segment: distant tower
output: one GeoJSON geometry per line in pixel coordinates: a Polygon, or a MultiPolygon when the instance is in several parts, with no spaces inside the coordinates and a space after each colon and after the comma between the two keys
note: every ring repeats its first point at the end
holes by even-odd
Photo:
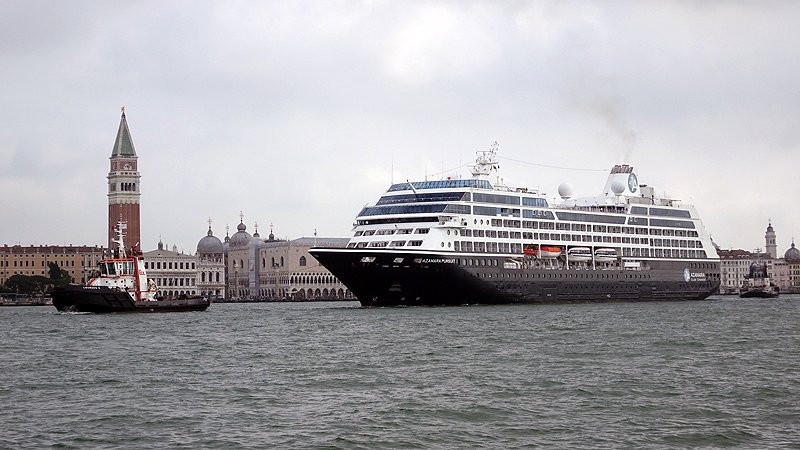
{"type": "Polygon", "coordinates": [[[137,168],[137,158],[126,119],[124,107],[121,108],[122,113],[118,131],[110,159],[110,170],[108,174],[108,199],[109,203],[108,226],[109,247],[113,248],[112,241],[115,223],[120,220],[127,222],[127,228],[125,242],[127,246],[140,246],[140,175],[137,168]]]}
{"type": "Polygon", "coordinates": [[[777,252],[776,235],[770,221],[766,230],[765,236],[766,246],[766,253],[772,257],[773,259],[777,258],[777,252]]]}

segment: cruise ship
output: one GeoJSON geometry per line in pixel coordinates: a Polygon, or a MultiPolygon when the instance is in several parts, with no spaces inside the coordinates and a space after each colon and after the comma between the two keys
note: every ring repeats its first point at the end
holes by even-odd
{"type": "Polygon", "coordinates": [[[558,189],[561,200],[553,205],[544,193],[524,188],[511,188],[490,180],[499,168],[496,145],[478,154],[471,178],[395,183],[373,205],[362,208],[355,220],[352,237],[345,248],[313,248],[309,252],[353,292],[363,306],[390,306],[638,301],[703,300],[719,290],[719,256],[694,207],[656,194],[654,188],[640,183],[631,165],[614,165],[600,196],[573,199],[571,188],[563,183],[558,189]]]}

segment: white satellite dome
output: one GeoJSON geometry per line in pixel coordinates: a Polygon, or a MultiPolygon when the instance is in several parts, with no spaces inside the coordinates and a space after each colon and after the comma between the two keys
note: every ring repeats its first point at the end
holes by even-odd
{"type": "Polygon", "coordinates": [[[573,189],[571,185],[567,183],[561,183],[558,187],[558,193],[561,198],[565,200],[570,199],[573,195],[573,189]]]}
{"type": "Polygon", "coordinates": [[[618,179],[614,179],[611,184],[611,188],[612,192],[616,195],[620,195],[625,191],[626,187],[624,183],[620,180],[618,179]]]}

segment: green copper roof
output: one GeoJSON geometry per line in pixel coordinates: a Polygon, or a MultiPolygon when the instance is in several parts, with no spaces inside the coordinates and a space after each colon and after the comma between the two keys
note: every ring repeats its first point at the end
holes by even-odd
{"type": "Polygon", "coordinates": [[[112,152],[112,157],[117,156],[136,156],[135,150],[132,141],[128,127],[124,110],[123,110],[118,131],[112,152]]]}

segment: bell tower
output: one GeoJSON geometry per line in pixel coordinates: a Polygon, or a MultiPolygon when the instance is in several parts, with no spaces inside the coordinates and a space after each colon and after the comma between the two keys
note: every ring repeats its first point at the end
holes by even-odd
{"type": "Polygon", "coordinates": [[[772,226],[770,221],[766,230],[765,235],[766,252],[774,259],[777,258],[777,253],[776,234],[772,226]]]}
{"type": "Polygon", "coordinates": [[[113,248],[114,227],[119,219],[127,223],[127,231],[125,237],[126,246],[140,246],[140,176],[137,165],[137,158],[126,119],[124,105],[121,109],[121,118],[110,160],[110,170],[108,174],[108,199],[109,203],[108,224],[108,236],[109,248],[113,248]]]}

